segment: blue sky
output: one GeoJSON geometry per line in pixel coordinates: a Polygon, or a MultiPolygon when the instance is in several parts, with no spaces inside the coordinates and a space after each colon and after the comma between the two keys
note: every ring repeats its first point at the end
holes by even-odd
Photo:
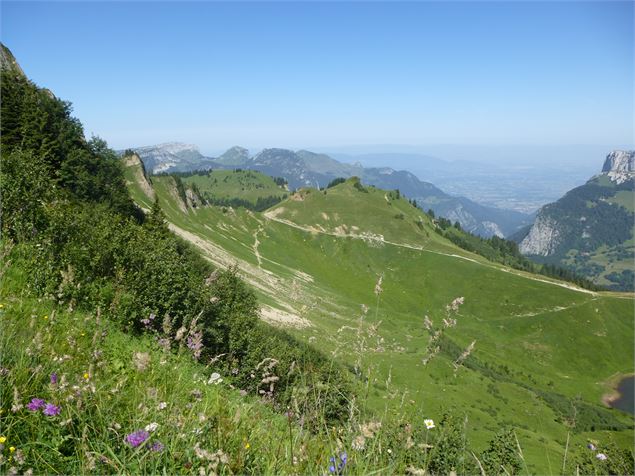
{"type": "Polygon", "coordinates": [[[251,147],[342,147],[350,145],[401,144],[418,147],[435,144],[500,146],[589,144],[633,147],[633,2],[597,2],[502,2],[342,3],[94,2],[2,3],[2,40],[13,52],[27,74],[37,83],[72,103],[87,132],[99,135],[117,148],[177,140],[199,144],[204,152],[212,153],[238,143],[251,147]]]}

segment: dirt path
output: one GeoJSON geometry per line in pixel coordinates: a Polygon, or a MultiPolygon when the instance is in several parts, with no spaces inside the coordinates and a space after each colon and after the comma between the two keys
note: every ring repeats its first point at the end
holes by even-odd
{"type": "Polygon", "coordinates": [[[259,226],[257,230],[253,233],[254,241],[253,249],[257,260],[259,269],[260,268],[262,268],[262,262],[261,255],[260,255],[258,247],[260,243],[258,238],[258,234],[262,231],[263,231],[263,228],[259,226]]]}
{"type": "MultiPolygon", "coordinates": [[[[399,243],[386,240],[382,237],[381,242],[390,245],[405,248],[446,256],[471,262],[486,267],[502,271],[527,279],[565,288],[570,290],[595,296],[598,294],[596,292],[581,288],[572,284],[558,281],[553,281],[546,278],[540,278],[533,275],[509,268],[497,266],[464,256],[456,254],[446,253],[428,249],[422,246],[412,245],[404,243],[399,243]]],[[[310,233],[317,233],[341,238],[346,237],[357,239],[364,239],[365,236],[351,233],[330,232],[311,227],[303,226],[285,219],[278,218],[278,209],[266,212],[262,215],[267,219],[310,233]]]]}

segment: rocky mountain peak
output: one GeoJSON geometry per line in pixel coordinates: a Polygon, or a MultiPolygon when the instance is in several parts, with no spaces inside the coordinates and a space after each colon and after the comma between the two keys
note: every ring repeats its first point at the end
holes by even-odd
{"type": "Polygon", "coordinates": [[[11,72],[15,73],[21,76],[25,76],[24,72],[11,52],[4,44],[0,43],[0,69],[11,72]]]}
{"type": "Polygon", "coordinates": [[[607,175],[612,181],[620,184],[634,177],[635,177],[635,151],[615,150],[608,154],[605,161],[602,171],[602,173],[607,175]]]}
{"type": "Polygon", "coordinates": [[[233,146],[216,159],[217,162],[224,165],[241,165],[245,163],[249,160],[249,153],[248,149],[238,146],[233,146]]]}

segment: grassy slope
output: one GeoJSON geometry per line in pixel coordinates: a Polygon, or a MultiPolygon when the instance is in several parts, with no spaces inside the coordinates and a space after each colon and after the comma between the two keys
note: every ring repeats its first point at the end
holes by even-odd
{"type": "MultiPolygon", "coordinates": [[[[591,294],[536,280],[522,273],[503,272],[504,268],[459,249],[432,232],[426,216],[403,200],[387,200],[384,191],[370,189],[366,194],[347,183],[328,190],[326,195],[313,191],[293,197],[261,215],[236,209],[224,214],[215,206],[183,213],[173,201],[163,178],[154,178],[154,185],[170,221],[216,247],[205,251],[210,260],[238,262],[245,277],[254,285],[263,302],[274,305],[310,321],[312,326],[292,331],[352,365],[361,357],[364,368],[371,369],[370,403],[375,409],[426,410],[432,417],[447,409],[469,416],[471,440],[481,446],[504,421],[523,429],[518,433],[532,471],[550,472],[549,461],[560,461],[568,428],[555,421],[558,414],[526,386],[542,391],[555,392],[596,405],[606,390],[605,381],[615,374],[633,372],[633,348],[632,299],[622,299],[609,293],[591,294]],[[476,340],[473,357],[492,366],[509,366],[511,374],[507,379],[493,378],[462,366],[455,374],[448,356],[441,353],[426,366],[421,365],[429,337],[421,324],[426,313],[437,325],[445,314],[445,305],[458,296],[465,296],[465,305],[459,310],[458,325],[446,334],[463,349],[476,340]],[[367,338],[365,351],[358,353],[360,304],[371,307],[362,327],[367,338]],[[347,233],[358,235],[368,231],[409,247],[342,236],[347,233]],[[379,275],[383,275],[383,291],[378,302],[372,291],[379,275]],[[379,325],[374,336],[368,325],[379,325]],[[415,224],[424,221],[423,230],[415,224]],[[219,249],[228,255],[219,257],[219,249]],[[404,219],[394,217],[403,212],[404,219]]],[[[633,430],[612,433],[623,445],[632,440],[633,430]]],[[[632,422],[628,417],[614,410],[615,421],[632,422]]],[[[582,442],[589,434],[576,434],[573,441],[582,442]]],[[[606,438],[605,434],[592,433],[593,438],[606,438]]]]}
{"type": "Polygon", "coordinates": [[[217,199],[226,199],[237,198],[245,200],[255,204],[258,198],[265,198],[271,196],[281,197],[287,192],[277,185],[271,177],[265,175],[255,171],[243,170],[213,170],[207,175],[193,175],[182,179],[185,184],[196,184],[203,195],[208,194],[217,199]]]}
{"type": "MultiPolygon", "coordinates": [[[[61,308],[52,301],[32,298],[23,292],[27,286],[18,266],[12,266],[2,280],[0,291],[0,307],[2,365],[12,370],[2,386],[2,413],[9,412],[13,401],[12,388],[19,388],[21,404],[38,397],[61,406],[61,416],[50,418],[22,409],[17,411],[18,418],[3,420],[0,433],[7,438],[6,447],[12,445],[24,454],[26,467],[34,468],[36,474],[67,472],[81,474],[96,471],[100,473],[172,473],[186,471],[188,463],[196,468],[208,465],[196,456],[194,446],[198,442],[202,449],[215,453],[219,449],[229,457],[227,465],[219,464],[220,471],[268,473],[293,471],[289,463],[291,446],[286,419],[255,399],[242,397],[225,383],[207,386],[203,367],[195,363],[188,352],[163,352],[151,337],[139,338],[124,333],[111,323],[93,315],[61,308]],[[150,441],[161,441],[165,446],[164,452],[154,453],[145,449],[134,450],[125,444],[124,436],[153,422],[159,423],[150,441]],[[148,363],[145,369],[136,366],[134,355],[147,352],[148,363]],[[47,447],[44,460],[40,455],[37,440],[44,441],[47,447]],[[55,372],[59,376],[59,386],[50,385],[49,376],[55,372]],[[79,446],[85,449],[78,453],[68,451],[79,446]]],[[[324,448],[306,434],[294,436],[294,445],[308,444],[311,459],[303,459],[304,470],[314,471],[324,457],[316,453],[324,448]]]]}

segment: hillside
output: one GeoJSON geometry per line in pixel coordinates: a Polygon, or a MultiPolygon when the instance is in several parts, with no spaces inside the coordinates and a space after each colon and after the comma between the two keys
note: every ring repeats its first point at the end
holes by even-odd
{"type": "MultiPolygon", "coordinates": [[[[10,54],[3,54],[0,80],[2,103],[0,184],[2,196],[0,291],[0,474],[159,474],[487,474],[552,473],[552,464],[566,473],[626,474],[632,466],[633,416],[607,407],[617,382],[633,372],[632,295],[596,292],[509,268],[461,249],[437,232],[437,222],[394,191],[376,189],[351,178],[322,191],[303,188],[262,213],[241,207],[209,205],[181,175],[150,175],[136,152],[121,158],[99,138],[86,139],[81,123],[71,115],[71,105],[29,81],[10,54]],[[586,446],[590,441],[608,457],[600,462],[586,446]]],[[[225,191],[232,200],[267,180],[250,171],[235,173],[225,191]]]]}
{"type": "MultiPolygon", "coordinates": [[[[368,383],[369,409],[411,413],[422,407],[436,416],[448,411],[468,416],[468,435],[478,449],[505,423],[516,428],[530,472],[548,472],[547,459],[561,462],[568,431],[576,445],[591,439],[612,439],[626,443],[633,436],[631,419],[619,412],[607,410],[600,401],[616,376],[633,372],[633,327],[630,316],[633,302],[630,297],[586,291],[567,284],[507,268],[460,249],[437,233],[430,218],[394,192],[364,186],[354,178],[323,191],[303,188],[263,214],[241,209],[224,210],[212,206],[182,211],[167,190],[154,186],[173,230],[198,247],[206,258],[220,266],[236,262],[241,276],[253,286],[261,302],[261,317],[327,352],[368,383]]],[[[154,182],[165,182],[167,177],[153,177],[154,182]]]]}
{"type": "MultiPolygon", "coordinates": [[[[323,188],[335,178],[359,176],[364,184],[390,190],[398,190],[409,199],[414,199],[423,210],[432,209],[438,215],[454,221],[458,221],[465,230],[484,236],[506,236],[517,232],[521,227],[530,223],[529,215],[513,211],[483,206],[466,198],[450,196],[432,184],[420,180],[410,172],[395,170],[389,167],[363,167],[359,164],[347,164],[340,162],[325,154],[319,154],[304,150],[294,151],[286,149],[272,148],[265,149],[250,157],[247,148],[233,147],[217,158],[213,159],[206,158],[197,163],[188,164],[171,156],[168,152],[174,147],[170,144],[166,150],[161,146],[149,147],[136,150],[144,161],[147,169],[154,172],[191,170],[207,168],[230,168],[239,167],[245,169],[256,170],[273,177],[282,177],[287,181],[291,190],[304,187],[323,188]]],[[[189,150],[189,146],[182,144],[181,148],[189,150]]]]}
{"type": "Polygon", "coordinates": [[[534,259],[563,266],[589,278],[600,284],[616,290],[633,290],[635,275],[633,264],[635,256],[635,242],[633,237],[635,192],[635,152],[616,151],[607,156],[602,173],[589,180],[586,184],[572,190],[559,200],[542,208],[537,215],[535,223],[525,234],[518,237],[521,251],[534,259]]]}

